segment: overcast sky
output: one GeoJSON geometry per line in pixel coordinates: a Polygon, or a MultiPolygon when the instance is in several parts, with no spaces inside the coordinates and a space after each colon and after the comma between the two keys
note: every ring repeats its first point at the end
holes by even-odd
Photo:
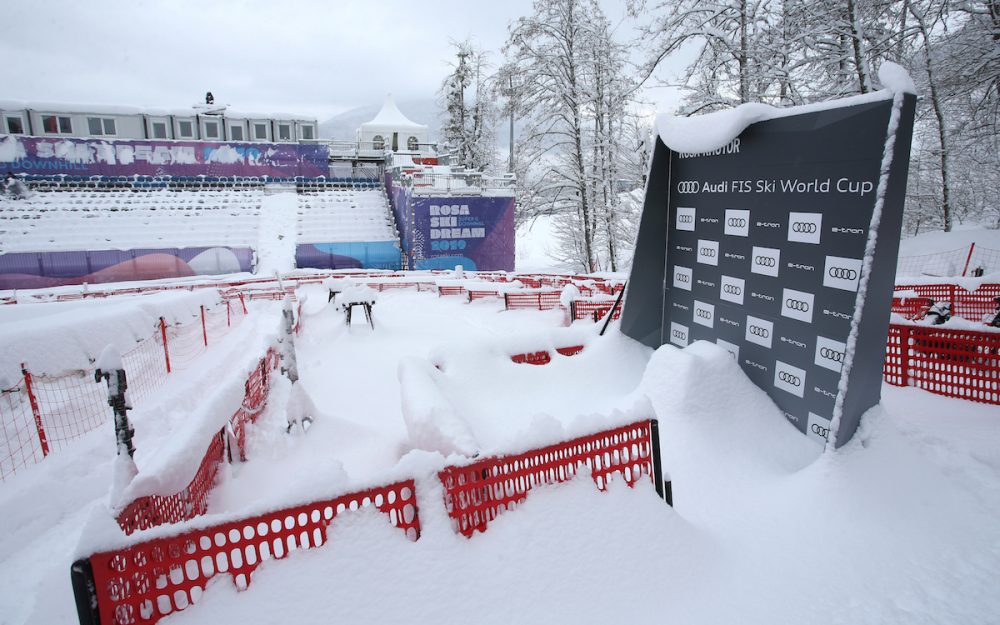
{"type": "MultiPolygon", "coordinates": [[[[434,97],[453,55],[449,42],[470,37],[497,60],[510,22],[531,12],[531,0],[426,0],[422,2],[381,0],[4,0],[0,26],[0,58],[4,58],[0,99],[178,108],[201,102],[209,89],[217,100],[241,111],[305,113],[323,120],[347,109],[381,102],[388,91],[399,101],[434,97]]],[[[612,20],[621,18],[624,0],[603,2],[612,20]]],[[[660,89],[649,91],[648,96],[665,104],[673,99],[660,89]]]]}

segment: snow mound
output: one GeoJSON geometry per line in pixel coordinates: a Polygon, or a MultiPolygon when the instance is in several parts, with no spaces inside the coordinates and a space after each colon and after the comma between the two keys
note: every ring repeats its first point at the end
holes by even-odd
{"type": "Polygon", "coordinates": [[[440,452],[446,456],[456,453],[471,457],[478,454],[479,445],[469,428],[442,392],[439,385],[441,374],[428,362],[413,358],[408,358],[400,361],[398,371],[401,393],[402,413],[412,448],[440,452]]]}
{"type": "Polygon", "coordinates": [[[786,420],[781,411],[764,392],[747,378],[729,352],[712,343],[697,341],[683,350],[666,344],[653,353],[639,389],[646,394],[665,430],[683,433],[682,437],[664,441],[664,463],[673,474],[687,468],[673,466],[672,459],[690,457],[690,453],[676,454],[667,452],[683,440],[686,445],[699,438],[713,454],[738,461],[743,471],[766,475],[782,474],[796,470],[815,459],[822,449],[801,434],[786,420]]]}

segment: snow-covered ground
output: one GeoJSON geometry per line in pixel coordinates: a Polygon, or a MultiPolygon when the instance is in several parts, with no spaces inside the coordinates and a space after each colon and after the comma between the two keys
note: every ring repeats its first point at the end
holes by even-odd
{"type": "MultiPolygon", "coordinates": [[[[786,623],[995,623],[1000,610],[1000,432],[998,408],[939,397],[918,390],[883,387],[883,405],[867,415],[858,436],[842,450],[829,454],[796,433],[764,393],[749,382],[724,350],[700,342],[683,351],[667,345],[654,353],[615,332],[601,338],[587,322],[565,330],[559,311],[504,311],[498,301],[473,302],[408,291],[383,291],[374,307],[374,331],[356,319],[350,328],[319,287],[303,287],[303,333],[296,342],[301,385],[315,406],[316,420],[306,433],[285,434],[289,381],[275,375],[269,408],[250,432],[249,462],[224,468],[206,520],[231,518],[409,476],[417,479],[422,535],[411,543],[381,515],[367,510],[339,515],[330,526],[328,545],[260,566],[247,592],[236,592],[228,576],[217,576],[197,605],[163,621],[185,623],[363,622],[786,623]],[[481,453],[520,449],[642,416],[659,418],[664,469],[672,477],[676,509],[667,508],[645,481],[633,490],[616,483],[600,494],[589,479],[533,491],[526,502],[469,540],[455,534],[444,512],[437,471],[449,461],[432,447],[467,435],[481,453]],[[570,344],[586,344],[584,352],[539,367],[511,363],[510,354],[570,344]],[[460,420],[437,439],[426,435],[426,407],[460,420]]],[[[65,450],[0,485],[0,623],[75,622],[68,568],[73,558],[121,535],[108,510],[115,436],[107,423],[65,450]]],[[[193,442],[229,414],[224,407],[239,394],[248,365],[278,329],[280,303],[261,303],[248,320],[133,411],[141,490],[171,487],[190,467],[193,442]]],[[[52,342],[64,339],[65,323],[53,324],[52,342]]],[[[144,298],[116,299],[116,306],[144,305],[144,298]]]]}

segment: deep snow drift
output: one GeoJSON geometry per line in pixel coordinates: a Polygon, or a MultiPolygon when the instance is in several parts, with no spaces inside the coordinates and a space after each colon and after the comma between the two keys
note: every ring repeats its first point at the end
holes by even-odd
{"type": "MultiPolygon", "coordinates": [[[[163,621],[169,623],[477,622],[674,623],[992,623],[1000,612],[1000,430],[995,407],[942,398],[916,390],[883,387],[883,406],[868,414],[857,437],[840,451],[828,454],[793,430],[769,399],[746,379],[727,353],[708,343],[651,351],[616,333],[599,338],[589,322],[562,330],[560,312],[504,311],[498,301],[473,302],[407,291],[383,292],[375,307],[375,331],[356,321],[349,329],[318,287],[305,291],[304,329],[296,344],[301,381],[319,412],[309,432],[286,434],[284,408],[291,384],[276,375],[269,407],[250,434],[249,462],[225,467],[206,520],[237,517],[262,509],[329,496],[404,476],[416,477],[423,536],[414,543],[372,510],[340,514],[329,528],[329,544],[260,566],[246,592],[237,592],[228,576],[215,577],[198,604],[163,621]],[[617,482],[601,494],[588,478],[531,492],[526,502],[469,540],[455,534],[445,514],[436,471],[449,460],[414,436],[428,420],[407,421],[423,406],[430,422],[445,411],[463,427],[438,427],[444,442],[464,431],[480,450],[521,449],[640,416],[659,417],[664,469],[673,480],[676,509],[667,508],[645,481],[632,490],[617,482]],[[584,343],[584,352],[538,367],[510,362],[513,352],[584,343]],[[408,367],[422,376],[400,375],[408,367]]],[[[75,622],[67,567],[75,554],[121,535],[106,509],[115,436],[106,424],[66,451],[0,485],[0,611],[4,623],[75,622]]],[[[221,367],[230,358],[247,358],[246,337],[235,332],[181,379],[172,380],[136,412],[137,448],[156,446],[139,467],[151,472],[154,458],[176,447],[173,433],[189,432],[210,415],[191,410],[199,378],[241,383],[246,370],[221,367]]],[[[278,326],[280,303],[259,315],[255,334],[278,326]]]]}

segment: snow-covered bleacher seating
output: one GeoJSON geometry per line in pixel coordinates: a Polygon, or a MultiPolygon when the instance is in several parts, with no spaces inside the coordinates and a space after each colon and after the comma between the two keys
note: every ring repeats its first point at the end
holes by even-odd
{"type": "Polygon", "coordinates": [[[380,188],[357,188],[353,186],[311,185],[299,188],[297,236],[300,243],[368,242],[397,240],[395,230],[392,224],[386,196],[380,188]]]}
{"type": "Polygon", "coordinates": [[[161,190],[139,191],[116,189],[78,189],[57,192],[35,191],[29,198],[18,200],[0,198],[0,253],[83,250],[218,246],[244,247],[256,245],[263,188],[217,190],[161,190]]]}

